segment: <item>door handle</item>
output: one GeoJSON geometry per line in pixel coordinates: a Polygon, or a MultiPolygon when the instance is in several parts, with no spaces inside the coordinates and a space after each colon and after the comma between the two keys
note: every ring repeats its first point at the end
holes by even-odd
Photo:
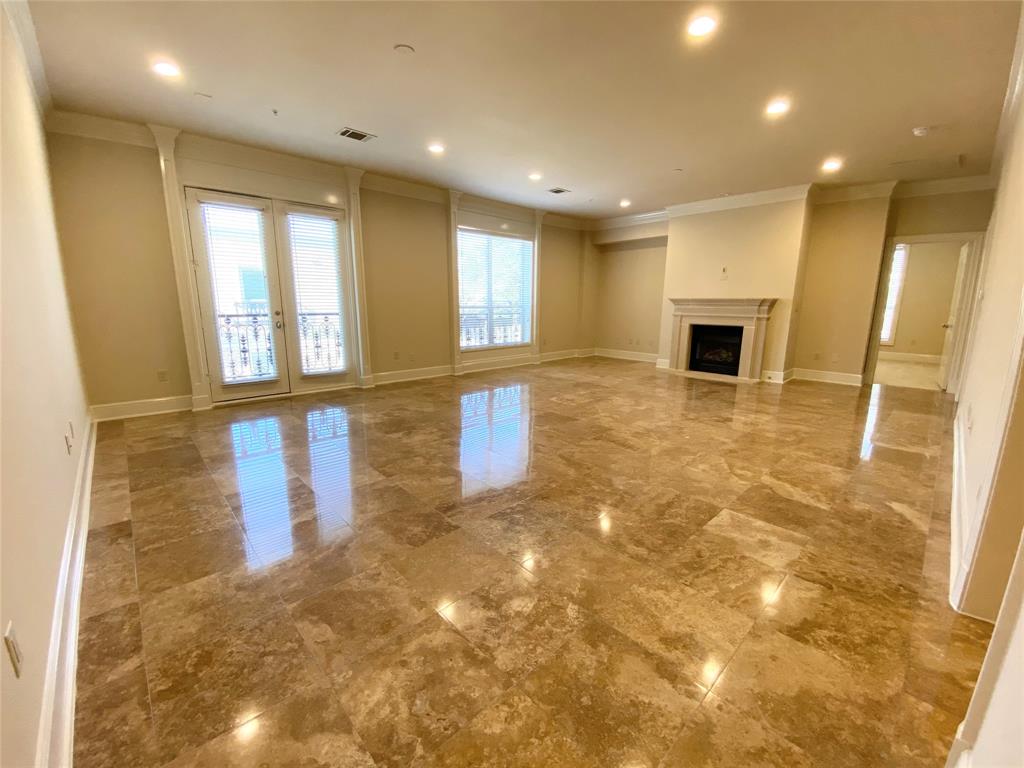
{"type": "Polygon", "coordinates": [[[945,323],[941,325],[944,329],[948,329],[952,327],[953,324],[949,323],[945,323]]]}
{"type": "Polygon", "coordinates": [[[279,329],[283,327],[283,322],[279,320],[275,322],[275,327],[279,329]]]}

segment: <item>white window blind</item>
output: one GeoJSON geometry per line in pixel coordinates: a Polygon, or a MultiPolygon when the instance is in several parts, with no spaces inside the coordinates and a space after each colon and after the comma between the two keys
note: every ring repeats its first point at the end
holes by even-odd
{"type": "Polygon", "coordinates": [[[264,213],[259,209],[219,203],[202,203],[201,211],[207,249],[223,381],[228,384],[277,379],[277,370],[268,294],[266,256],[264,250],[264,213]]]}
{"type": "Polygon", "coordinates": [[[345,370],[344,328],[338,222],[334,218],[310,214],[288,213],[287,220],[289,243],[294,282],[300,352],[303,374],[339,373],[345,370]]]}
{"type": "Polygon", "coordinates": [[[894,345],[895,339],[896,327],[909,254],[909,246],[899,243],[894,250],[893,260],[887,290],[882,322],[880,343],[886,345],[894,345]]]}
{"type": "Polygon", "coordinates": [[[468,349],[529,344],[532,340],[533,278],[533,242],[525,239],[501,236],[475,230],[458,228],[458,268],[460,348],[468,349]]]}

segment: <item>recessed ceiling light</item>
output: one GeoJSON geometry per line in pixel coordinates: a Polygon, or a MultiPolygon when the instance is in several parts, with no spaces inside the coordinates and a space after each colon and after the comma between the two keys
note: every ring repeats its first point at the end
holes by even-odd
{"type": "Polygon", "coordinates": [[[830,173],[840,170],[843,166],[843,159],[836,157],[830,157],[823,162],[821,168],[822,171],[830,173]]]}
{"type": "Polygon", "coordinates": [[[180,67],[174,63],[166,60],[160,60],[152,64],[152,71],[160,76],[168,78],[178,78],[181,74],[180,67]]]}
{"type": "Polygon", "coordinates": [[[702,38],[708,36],[716,29],[718,22],[714,17],[706,14],[701,14],[692,18],[687,25],[687,32],[690,37],[697,38],[702,38]]]}
{"type": "Polygon", "coordinates": [[[931,129],[927,126],[919,126],[912,129],[912,132],[915,137],[922,137],[927,136],[931,129]]]}
{"type": "Polygon", "coordinates": [[[429,144],[427,148],[432,154],[439,155],[445,153],[445,146],[437,141],[433,143],[429,144]]]}
{"type": "Polygon", "coordinates": [[[620,200],[619,205],[622,208],[626,208],[630,206],[632,202],[628,199],[624,198],[620,200]]]}
{"type": "Polygon", "coordinates": [[[408,44],[397,44],[392,47],[397,52],[403,54],[410,54],[415,53],[415,48],[408,44]]]}
{"type": "Polygon", "coordinates": [[[539,172],[534,172],[529,173],[528,178],[532,181],[538,181],[542,179],[543,175],[539,172]]]}
{"type": "Polygon", "coordinates": [[[778,97],[771,100],[765,108],[765,113],[768,117],[773,118],[780,117],[788,113],[791,107],[791,103],[789,99],[784,97],[778,97]]]}

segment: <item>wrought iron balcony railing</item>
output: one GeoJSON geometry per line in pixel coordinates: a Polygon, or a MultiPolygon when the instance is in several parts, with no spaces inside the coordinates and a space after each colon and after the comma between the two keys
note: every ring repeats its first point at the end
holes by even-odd
{"type": "Polygon", "coordinates": [[[460,346],[464,348],[507,345],[529,342],[525,314],[520,306],[494,307],[481,307],[461,306],[460,311],[460,346]]]}

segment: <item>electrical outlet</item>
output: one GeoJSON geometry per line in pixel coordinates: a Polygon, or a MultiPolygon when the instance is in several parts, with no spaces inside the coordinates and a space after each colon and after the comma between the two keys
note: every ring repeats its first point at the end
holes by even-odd
{"type": "Polygon", "coordinates": [[[728,281],[728,267],[723,265],[721,269],[720,281],[728,281]]]}
{"type": "Polygon", "coordinates": [[[13,626],[13,622],[9,622],[4,634],[4,643],[16,678],[20,678],[23,659],[13,626]]]}
{"type": "Polygon", "coordinates": [[[813,359],[816,360],[820,360],[821,356],[821,352],[815,352],[813,355],[813,359]]]}
{"type": "Polygon", "coordinates": [[[393,354],[393,359],[397,361],[398,360],[400,359],[400,354],[398,351],[394,351],[393,354]]]}
{"type": "Polygon", "coordinates": [[[167,369],[156,369],[156,377],[158,382],[165,383],[169,381],[169,373],[167,369]]]}

